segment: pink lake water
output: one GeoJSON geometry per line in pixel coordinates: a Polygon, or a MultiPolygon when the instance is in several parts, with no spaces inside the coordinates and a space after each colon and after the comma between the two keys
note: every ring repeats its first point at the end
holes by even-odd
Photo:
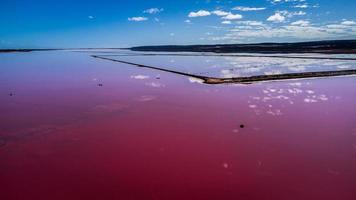
{"type": "MultiPolygon", "coordinates": [[[[206,85],[188,77],[92,58],[90,53],[53,51],[49,52],[37,52],[0,54],[0,200],[123,199],[137,200],[146,199],[159,200],[190,199],[194,200],[279,199],[356,200],[356,80],[354,76],[345,77],[268,82],[245,85],[234,84],[206,85]]],[[[164,66],[179,66],[183,63],[200,63],[192,57],[175,59],[176,65],[167,65],[172,62],[167,57],[157,58],[136,61],[168,64],[164,66]]],[[[280,62],[275,62],[276,68],[283,69],[280,62]]],[[[213,73],[225,73],[221,69],[213,73]]],[[[237,59],[232,62],[246,62],[237,59]]]]}

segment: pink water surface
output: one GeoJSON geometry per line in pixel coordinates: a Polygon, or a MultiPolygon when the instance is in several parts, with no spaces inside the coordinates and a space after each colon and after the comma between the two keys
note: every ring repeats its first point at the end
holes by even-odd
{"type": "Polygon", "coordinates": [[[92,58],[87,53],[63,52],[33,52],[27,53],[0,54],[0,200],[43,200],[114,199],[191,200],[284,199],[297,200],[302,199],[356,200],[356,77],[348,77],[263,83],[247,85],[203,85],[185,77],[92,58]]]}

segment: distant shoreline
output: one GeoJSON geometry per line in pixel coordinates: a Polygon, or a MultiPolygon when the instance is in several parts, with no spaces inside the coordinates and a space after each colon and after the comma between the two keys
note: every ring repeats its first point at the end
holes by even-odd
{"type": "Polygon", "coordinates": [[[300,42],[298,43],[267,43],[245,44],[225,44],[203,45],[173,45],[151,46],[143,46],[133,47],[129,50],[136,51],[144,51],[167,52],[202,52],[225,53],[261,53],[265,54],[288,53],[311,53],[334,54],[356,54],[356,40],[330,40],[328,41],[300,42]]]}
{"type": "Polygon", "coordinates": [[[37,49],[0,49],[0,53],[22,52],[43,51],[66,50],[126,50],[148,52],[200,52],[223,53],[250,53],[273,54],[307,53],[336,54],[356,54],[356,40],[330,40],[326,41],[301,42],[295,43],[267,43],[245,44],[225,44],[203,45],[171,45],[149,46],[139,46],[128,48],[69,48],[37,49]]]}
{"type": "Polygon", "coordinates": [[[51,51],[68,50],[127,50],[130,48],[54,48],[52,49],[0,49],[0,53],[6,53],[21,52],[25,52],[42,51],[51,51]]]}

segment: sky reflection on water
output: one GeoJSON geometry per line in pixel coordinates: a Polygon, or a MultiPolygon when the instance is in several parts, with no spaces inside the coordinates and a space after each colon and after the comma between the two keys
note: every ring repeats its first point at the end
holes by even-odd
{"type": "MultiPolygon", "coordinates": [[[[260,75],[267,75],[291,73],[322,71],[328,71],[352,69],[356,69],[356,60],[349,60],[315,59],[267,57],[254,57],[261,54],[240,54],[244,57],[219,56],[214,56],[214,54],[207,54],[210,56],[186,56],[188,53],[181,53],[185,56],[174,55],[166,55],[162,54],[156,55],[147,55],[143,56],[138,54],[134,56],[114,56],[109,54],[108,56],[102,55],[103,57],[107,57],[124,61],[158,67],[166,69],[198,75],[213,77],[223,78],[244,77],[260,75]],[[253,57],[245,57],[251,55],[253,57]]],[[[286,56],[297,57],[309,57],[313,56],[325,58],[327,55],[317,55],[291,54],[286,56]]],[[[353,57],[342,55],[338,55],[337,58],[353,58],[353,57]]],[[[334,58],[336,56],[331,55],[330,58],[334,58]]],[[[281,56],[277,54],[271,56],[281,56]]]]}
{"type": "MultiPolygon", "coordinates": [[[[91,58],[88,53],[66,52],[34,52],[32,53],[0,54],[2,72],[0,76],[0,189],[0,199],[197,199],[238,199],[242,197],[249,199],[333,199],[353,200],[356,196],[354,189],[356,185],[356,127],[354,123],[356,114],[355,77],[345,77],[256,83],[248,85],[233,84],[213,85],[200,84],[198,80],[172,74],[91,58]]],[[[231,62],[248,63],[248,59],[221,58],[187,57],[174,57],[174,67],[187,66],[204,66],[199,64],[223,62],[221,66],[234,67],[231,62]]],[[[264,69],[257,73],[266,72],[273,66],[285,63],[281,69],[300,65],[299,61],[292,64],[273,59],[265,66],[259,61],[264,69]]],[[[170,57],[149,59],[146,55],[145,60],[135,56],[135,60],[163,64],[170,62],[170,57]]],[[[220,76],[225,68],[217,67],[216,71],[220,76]]],[[[193,67],[193,72],[200,72],[193,67]]],[[[210,68],[204,67],[202,72],[210,68]]]]}

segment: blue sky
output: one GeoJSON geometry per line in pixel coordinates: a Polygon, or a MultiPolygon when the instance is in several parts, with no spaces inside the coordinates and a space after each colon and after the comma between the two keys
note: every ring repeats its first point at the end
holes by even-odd
{"type": "Polygon", "coordinates": [[[126,47],[140,45],[178,44],[248,43],[261,42],[285,42],[306,41],[326,39],[356,39],[356,1],[352,0],[225,0],[179,0],[175,1],[163,0],[103,0],[99,1],[85,0],[63,0],[59,1],[41,0],[0,0],[0,48],[45,48],[68,47],[126,47]]]}

